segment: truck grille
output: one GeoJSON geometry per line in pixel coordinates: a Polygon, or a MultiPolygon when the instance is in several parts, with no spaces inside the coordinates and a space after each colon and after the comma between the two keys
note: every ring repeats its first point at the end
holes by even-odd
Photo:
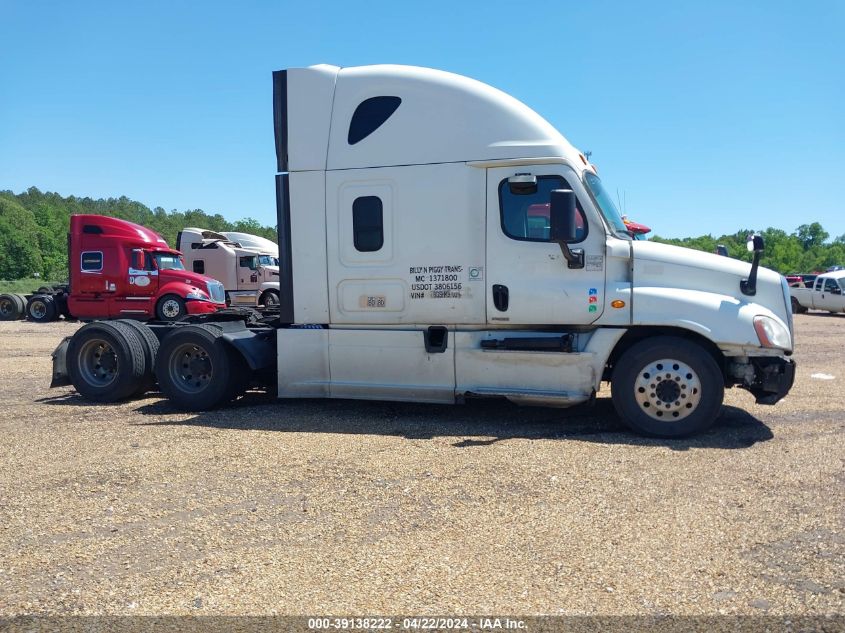
{"type": "Polygon", "coordinates": [[[207,283],[210,298],[213,302],[218,303],[225,303],[225,293],[224,289],[223,284],[217,281],[207,283]]]}

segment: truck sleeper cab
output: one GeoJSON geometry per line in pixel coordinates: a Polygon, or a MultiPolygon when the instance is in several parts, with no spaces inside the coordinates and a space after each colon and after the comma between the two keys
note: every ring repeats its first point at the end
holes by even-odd
{"type": "MultiPolygon", "coordinates": [[[[272,376],[280,398],[325,397],[456,403],[471,397],[503,397],[518,403],[565,407],[592,400],[604,380],[611,382],[613,402],[620,416],[639,433],[676,438],[705,430],[718,416],[725,386],[738,385],[752,392],[760,403],[773,404],[790,390],[794,376],[792,324],[788,288],[778,273],[727,258],[633,239],[590,162],[539,115],[503,92],[468,78],[435,70],[401,66],[334,67],[325,65],[274,72],[274,119],[278,174],[276,180],[280,262],[280,312],[277,321],[208,344],[209,354],[222,344],[255,371],[272,376]]],[[[179,371],[180,345],[202,346],[194,327],[172,329],[162,341],[155,372],[163,391],[181,407],[197,410],[226,401],[219,388],[197,388],[194,371],[179,371]]]]}
{"type": "Polygon", "coordinates": [[[160,235],[134,223],[110,217],[91,215],[73,215],[70,222],[69,253],[70,292],[67,299],[69,314],[80,319],[127,317],[140,320],[157,319],[163,321],[175,321],[187,315],[212,313],[225,307],[222,285],[214,279],[186,271],[180,253],[170,248],[160,235]]]}

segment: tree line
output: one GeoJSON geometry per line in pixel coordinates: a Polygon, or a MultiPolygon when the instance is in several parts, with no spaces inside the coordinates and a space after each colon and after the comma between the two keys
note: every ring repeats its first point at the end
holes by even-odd
{"type": "Polygon", "coordinates": [[[219,231],[241,231],[277,241],[276,228],[262,225],[251,217],[232,223],[219,214],[210,214],[200,209],[184,211],[167,211],[160,207],[151,209],[141,203],[125,197],[102,199],[83,198],[72,196],[64,197],[57,193],[43,192],[34,187],[18,194],[9,191],[0,191],[0,279],[9,280],[37,276],[50,281],[67,280],[67,236],[71,214],[94,214],[115,217],[142,225],[162,235],[171,247],[175,247],[177,232],[190,226],[219,231]]]}
{"type": "MultiPolygon", "coordinates": [[[[111,216],[131,221],[156,231],[175,247],[177,233],[185,227],[194,226],[217,231],[239,231],[262,236],[277,241],[276,227],[263,226],[251,217],[232,223],[219,214],[209,214],[200,209],[185,211],[167,211],[159,206],[153,209],[126,197],[102,199],[82,198],[41,191],[33,187],[24,192],[0,191],[0,279],[11,280],[35,276],[54,282],[67,279],[67,236],[70,215],[82,213],[111,216]]],[[[845,265],[845,234],[829,242],[829,235],[818,222],[798,226],[792,234],[775,227],[756,232],[764,236],[766,247],[760,264],[782,273],[823,271],[833,265],[845,265]]],[[[746,249],[747,236],[755,230],[743,229],[733,234],[716,237],[709,235],[679,239],[652,237],[653,241],[677,245],[713,253],[719,244],[726,246],[731,257],[751,261],[751,254],[746,249]]]]}
{"type": "Polygon", "coordinates": [[[760,261],[762,266],[772,269],[782,274],[822,272],[832,266],[845,265],[845,233],[829,242],[829,234],[818,221],[807,224],[802,224],[791,233],[772,227],[763,230],[743,229],[733,234],[714,237],[710,234],[698,237],[671,239],[658,236],[652,237],[653,241],[681,246],[698,250],[714,253],[719,245],[723,245],[727,248],[729,256],[750,262],[753,256],[746,248],[747,237],[754,232],[764,237],[765,249],[760,261]]]}

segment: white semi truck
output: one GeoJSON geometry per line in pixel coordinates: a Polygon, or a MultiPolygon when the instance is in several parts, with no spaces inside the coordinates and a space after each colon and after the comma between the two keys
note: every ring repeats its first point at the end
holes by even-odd
{"type": "Polygon", "coordinates": [[[192,227],[188,227],[179,232],[177,238],[177,249],[182,252],[187,269],[200,274],[204,274],[220,281],[224,286],[228,304],[235,306],[277,306],[279,302],[279,280],[278,247],[270,241],[271,249],[262,243],[260,237],[244,234],[241,240],[234,239],[228,234],[192,227]]]}
{"type": "MultiPolygon", "coordinates": [[[[718,415],[726,385],[748,389],[760,403],[774,404],[788,392],[794,380],[793,332],[789,290],[781,275],[757,266],[763,240],[754,238],[755,264],[632,238],[590,161],[538,114],[502,91],[461,76],[430,69],[389,65],[346,68],[323,65],[274,72],[274,117],[278,172],[276,179],[280,257],[280,314],[276,320],[234,320],[225,314],[199,319],[200,323],[151,327],[160,343],[150,370],[164,394],[180,407],[194,411],[213,407],[240,395],[252,376],[272,383],[281,398],[350,398],[452,403],[475,397],[501,397],[518,403],[564,407],[590,401],[607,381],[619,416],[640,433],[667,437],[685,436],[708,428],[718,415]]],[[[87,397],[109,399],[91,390],[84,377],[86,343],[93,337],[118,354],[125,353],[119,338],[90,323],[54,353],[54,384],[72,382],[87,397]]]]}
{"type": "Polygon", "coordinates": [[[277,244],[266,238],[241,232],[224,232],[220,233],[230,240],[238,243],[243,247],[257,250],[264,254],[266,254],[275,259],[274,265],[278,266],[279,249],[277,244]]]}

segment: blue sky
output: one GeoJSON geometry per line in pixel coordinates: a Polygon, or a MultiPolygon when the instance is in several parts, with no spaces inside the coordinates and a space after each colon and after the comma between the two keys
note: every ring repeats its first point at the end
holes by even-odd
{"type": "Polygon", "coordinates": [[[800,224],[819,220],[834,238],[845,231],[845,1],[790,2],[457,2],[210,2],[54,2],[0,0],[0,188],[17,192],[32,186],[69,195],[104,197],[125,195],[149,206],[177,209],[201,208],[233,220],[249,216],[267,224],[275,224],[271,70],[321,63],[349,66],[374,63],[400,63],[434,67],[474,77],[512,94],[542,114],[580,149],[590,151],[609,190],[623,194],[628,215],[664,236],[679,237],[773,226],[791,232],[800,224]]]}

